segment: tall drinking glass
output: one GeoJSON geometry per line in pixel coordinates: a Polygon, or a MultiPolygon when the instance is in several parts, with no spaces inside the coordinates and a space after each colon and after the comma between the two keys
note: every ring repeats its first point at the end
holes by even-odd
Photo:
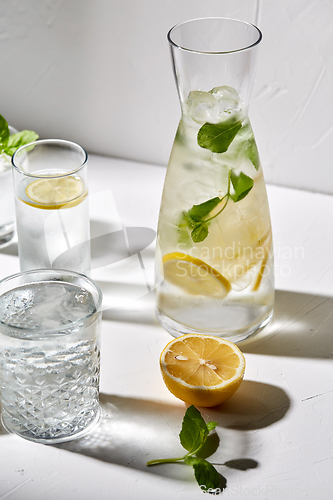
{"type": "Polygon", "coordinates": [[[246,22],[222,18],[204,18],[186,22],[172,28],[168,34],[182,114],[174,142],[166,175],[159,218],[156,258],[156,292],[157,316],[161,324],[174,336],[189,333],[198,333],[216,335],[238,342],[257,332],[267,324],[272,315],[274,299],[274,278],[271,223],[263,171],[248,114],[249,98],[253,80],[255,56],[262,37],[259,28],[246,22]]]}
{"type": "Polygon", "coordinates": [[[90,267],[90,243],[87,177],[87,154],[83,148],[75,143],[63,140],[50,139],[37,141],[19,148],[12,157],[14,181],[19,258],[21,271],[25,270],[51,267],[69,269],[86,274],[90,267]]]}
{"type": "Polygon", "coordinates": [[[88,431],[98,419],[100,411],[99,404],[100,340],[101,309],[102,295],[98,286],[91,280],[82,275],[66,270],[45,269],[26,272],[11,276],[0,282],[0,386],[2,421],[6,429],[22,437],[33,441],[47,443],[56,443],[77,437],[88,431]]]}

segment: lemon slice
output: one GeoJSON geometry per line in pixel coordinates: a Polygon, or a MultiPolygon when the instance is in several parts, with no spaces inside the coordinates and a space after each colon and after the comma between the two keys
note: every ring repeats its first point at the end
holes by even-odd
{"type": "Polygon", "coordinates": [[[175,252],[164,255],[163,259],[164,279],[176,286],[180,288],[188,294],[199,295],[222,298],[226,296],[231,289],[230,282],[221,274],[215,269],[200,259],[184,253],[175,252]]]}
{"type": "Polygon", "coordinates": [[[68,176],[69,177],[39,179],[34,181],[27,186],[25,192],[29,200],[22,200],[26,203],[36,208],[51,209],[57,209],[66,206],[67,208],[72,207],[80,203],[85,197],[87,193],[82,179],[76,177],[68,176]]]}
{"type": "Polygon", "coordinates": [[[222,338],[207,335],[193,334],[187,334],[172,340],[164,349],[160,356],[160,366],[164,382],[172,394],[186,403],[206,407],[215,406],[222,403],[231,397],[239,387],[243,379],[245,370],[245,359],[243,354],[236,345],[222,338]]]}
{"type": "Polygon", "coordinates": [[[266,267],[270,252],[272,240],[271,235],[270,236],[268,242],[268,243],[265,248],[265,253],[263,258],[261,264],[257,278],[253,287],[253,291],[257,291],[259,288],[263,277],[265,272],[266,267]]]}

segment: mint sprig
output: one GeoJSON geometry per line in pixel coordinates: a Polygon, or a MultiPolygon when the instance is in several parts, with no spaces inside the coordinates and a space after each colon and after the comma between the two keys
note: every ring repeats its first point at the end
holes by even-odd
{"type": "Polygon", "coordinates": [[[184,463],[193,467],[196,480],[202,490],[211,493],[219,493],[226,484],[226,480],[215,468],[212,464],[205,459],[195,456],[202,448],[205,443],[210,432],[216,427],[217,423],[212,421],[207,423],[204,420],[200,412],[192,405],[187,410],[184,417],[181,430],[179,435],[181,444],[187,452],[184,456],[175,458],[158,459],[147,462],[147,466],[150,466],[165,463],[184,463]]]}
{"type": "MultiPolygon", "coordinates": [[[[178,224],[179,234],[181,243],[189,244],[188,237],[188,229],[190,232],[190,237],[194,243],[199,243],[205,240],[209,233],[209,225],[210,221],[217,217],[226,207],[230,199],[236,203],[245,198],[252,188],[254,183],[252,179],[242,172],[236,174],[233,170],[229,168],[228,173],[228,187],[227,192],[222,198],[215,197],[200,204],[192,206],[188,211],[184,211],[178,224]],[[219,210],[215,210],[217,206],[221,206],[219,210]],[[214,211],[214,215],[210,214],[214,211]]],[[[244,135],[244,140],[241,145],[243,154],[250,159],[255,169],[259,170],[260,162],[257,147],[253,137],[252,130],[249,124],[243,125],[241,120],[240,121],[233,117],[223,122],[215,124],[206,122],[199,130],[197,136],[197,142],[200,147],[207,149],[215,153],[225,153],[235,138],[237,134],[244,135]]]]}
{"type": "Polygon", "coordinates": [[[253,179],[242,172],[236,174],[233,170],[229,170],[228,177],[228,186],[227,193],[221,198],[215,197],[198,205],[193,205],[193,207],[187,211],[183,213],[180,221],[177,227],[184,229],[186,226],[191,232],[191,238],[194,243],[198,243],[205,240],[209,233],[209,225],[210,221],[219,216],[226,207],[229,200],[232,199],[235,203],[241,201],[249,193],[253,186],[253,179]],[[220,209],[215,213],[209,217],[212,211],[218,207],[220,205],[220,209]]]}
{"type": "Polygon", "coordinates": [[[5,154],[9,156],[12,156],[18,148],[24,145],[37,140],[39,136],[34,131],[24,130],[20,132],[10,135],[10,132],[8,124],[5,118],[0,114],[0,155],[5,154]]]}

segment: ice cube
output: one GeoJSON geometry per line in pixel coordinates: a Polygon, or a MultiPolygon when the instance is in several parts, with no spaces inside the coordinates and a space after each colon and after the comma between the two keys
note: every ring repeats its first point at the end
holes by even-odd
{"type": "Polygon", "coordinates": [[[209,92],[199,91],[191,91],[189,94],[187,104],[187,111],[189,115],[193,118],[193,120],[200,124],[203,124],[207,122],[211,123],[215,123],[218,118],[219,110],[219,105],[217,101],[213,95],[209,92]]]}
{"type": "Polygon", "coordinates": [[[191,116],[193,120],[200,124],[209,123],[219,123],[229,118],[231,113],[235,113],[241,110],[241,102],[238,94],[235,89],[228,86],[222,86],[214,88],[208,92],[200,91],[191,91],[189,94],[187,104],[187,113],[191,116]]]}
{"type": "Polygon", "coordinates": [[[240,97],[235,89],[231,87],[227,86],[214,87],[210,92],[219,103],[220,114],[226,114],[228,115],[234,112],[240,111],[241,107],[240,97]]]}

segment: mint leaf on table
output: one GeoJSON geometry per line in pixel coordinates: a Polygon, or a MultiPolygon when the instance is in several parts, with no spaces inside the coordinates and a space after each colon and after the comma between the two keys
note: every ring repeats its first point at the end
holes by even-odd
{"type": "MultiPolygon", "coordinates": [[[[220,488],[221,484],[221,476],[214,467],[211,463],[204,459],[191,456],[185,459],[185,463],[193,466],[194,470],[195,477],[200,488],[204,491],[208,491],[212,493],[220,488]]],[[[225,483],[226,486],[226,480],[225,483]]]]}
{"type": "Polygon", "coordinates": [[[199,411],[192,405],[188,409],[185,414],[182,425],[182,428],[179,435],[181,444],[187,451],[191,453],[195,453],[203,444],[205,442],[209,432],[206,424],[199,411]]]}
{"type": "Polygon", "coordinates": [[[208,430],[208,432],[210,432],[215,429],[215,428],[218,424],[216,423],[218,422],[210,421],[206,423],[206,426],[208,430]]]}
{"type": "Polygon", "coordinates": [[[240,129],[242,128],[242,121],[232,118],[223,122],[215,124],[209,123],[205,123],[199,130],[197,136],[197,142],[200,147],[207,149],[215,153],[222,153],[226,152],[240,129]]]}
{"type": "Polygon", "coordinates": [[[235,203],[243,199],[249,192],[253,186],[253,180],[241,171],[238,175],[233,171],[231,171],[230,177],[232,185],[234,189],[234,193],[229,195],[235,203]]]}
{"type": "Polygon", "coordinates": [[[205,443],[210,432],[216,427],[217,423],[211,421],[206,424],[200,412],[192,405],[187,410],[184,417],[181,430],[179,435],[181,444],[188,451],[183,457],[152,460],[147,462],[147,466],[157,465],[163,463],[184,463],[193,466],[195,477],[200,488],[211,493],[217,493],[222,491],[220,487],[224,488],[226,484],[225,478],[219,474],[213,465],[205,459],[194,456],[202,447],[205,443]]]}

